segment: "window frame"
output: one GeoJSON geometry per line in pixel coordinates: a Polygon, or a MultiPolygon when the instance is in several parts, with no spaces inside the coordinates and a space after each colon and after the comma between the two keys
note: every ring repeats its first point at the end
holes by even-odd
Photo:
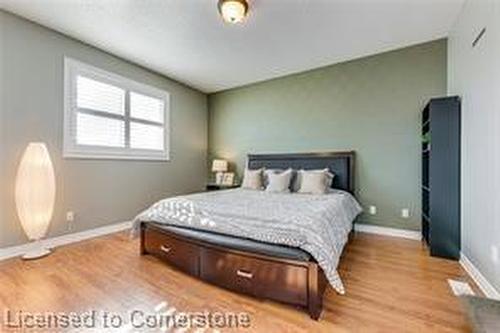
{"type": "Polygon", "coordinates": [[[159,161],[170,161],[170,94],[166,91],[144,84],[122,76],[84,63],[68,57],[64,57],[64,123],[63,158],[92,159],[146,160],[159,161]],[[164,146],[163,151],[148,149],[130,148],[130,130],[132,122],[142,124],[158,126],[162,123],[130,117],[130,92],[136,93],[163,100],[164,104],[164,118],[163,122],[164,146]],[[76,120],[79,111],[84,114],[94,115],[109,119],[119,119],[125,122],[125,147],[109,147],[90,145],[77,145],[76,140],[76,120]],[[77,108],[76,104],[77,98],[76,80],[79,75],[108,84],[115,86],[125,91],[125,111],[123,116],[116,114],[89,109],[77,108]]]}

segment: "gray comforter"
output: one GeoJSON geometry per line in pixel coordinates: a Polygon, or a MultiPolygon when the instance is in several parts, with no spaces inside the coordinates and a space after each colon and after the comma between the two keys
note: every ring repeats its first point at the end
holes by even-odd
{"type": "Polygon", "coordinates": [[[344,294],[344,287],[337,271],[337,267],[343,248],[346,244],[353,220],[362,210],[353,196],[346,192],[334,190],[327,194],[317,195],[290,193],[270,193],[263,191],[237,189],[231,190],[208,192],[177,197],[161,200],[135,218],[133,232],[136,236],[141,222],[154,222],[216,232],[271,243],[297,247],[306,251],[312,255],[323,270],[331,285],[338,293],[344,294]]]}

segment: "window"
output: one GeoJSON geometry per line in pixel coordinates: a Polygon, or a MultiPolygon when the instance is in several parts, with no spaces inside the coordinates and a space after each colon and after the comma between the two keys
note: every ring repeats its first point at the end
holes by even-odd
{"type": "Polygon", "coordinates": [[[65,78],[64,157],[85,158],[130,159],[169,160],[169,93],[99,69],[65,57],[65,78]]]}

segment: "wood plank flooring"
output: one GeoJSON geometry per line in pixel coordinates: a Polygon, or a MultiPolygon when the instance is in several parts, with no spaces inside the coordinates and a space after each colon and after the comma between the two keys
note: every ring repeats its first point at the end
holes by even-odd
{"type": "MultiPolygon", "coordinates": [[[[323,313],[319,321],[312,321],[306,313],[289,306],[239,295],[210,285],[185,275],[150,256],[139,256],[138,241],[129,239],[127,233],[119,233],[59,248],[51,256],[35,261],[26,262],[16,259],[0,262],[0,320],[5,323],[6,310],[41,313],[54,312],[83,312],[91,310],[108,311],[130,319],[130,310],[139,310],[154,314],[154,308],[162,302],[166,302],[165,310],[187,312],[206,311],[247,312],[250,316],[250,328],[240,329],[246,332],[470,332],[458,300],[448,287],[447,278],[470,281],[457,262],[429,257],[424,246],[416,241],[358,233],[346,249],[339,268],[347,291],[345,296],[338,295],[329,287],[326,293],[323,313]]],[[[8,327],[0,325],[0,332],[9,332],[8,327]]],[[[113,332],[127,332],[123,327],[113,332]]],[[[114,331],[99,329],[94,332],[114,331]]],[[[215,332],[212,328],[205,332],[215,332]]]]}

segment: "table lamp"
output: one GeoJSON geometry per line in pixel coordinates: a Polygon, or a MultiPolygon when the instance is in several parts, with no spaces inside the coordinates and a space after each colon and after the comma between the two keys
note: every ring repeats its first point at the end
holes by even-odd
{"type": "Polygon", "coordinates": [[[228,163],[226,160],[216,159],[214,159],[212,165],[212,171],[216,173],[215,183],[219,185],[222,184],[223,180],[224,172],[228,171],[228,163]]]}

